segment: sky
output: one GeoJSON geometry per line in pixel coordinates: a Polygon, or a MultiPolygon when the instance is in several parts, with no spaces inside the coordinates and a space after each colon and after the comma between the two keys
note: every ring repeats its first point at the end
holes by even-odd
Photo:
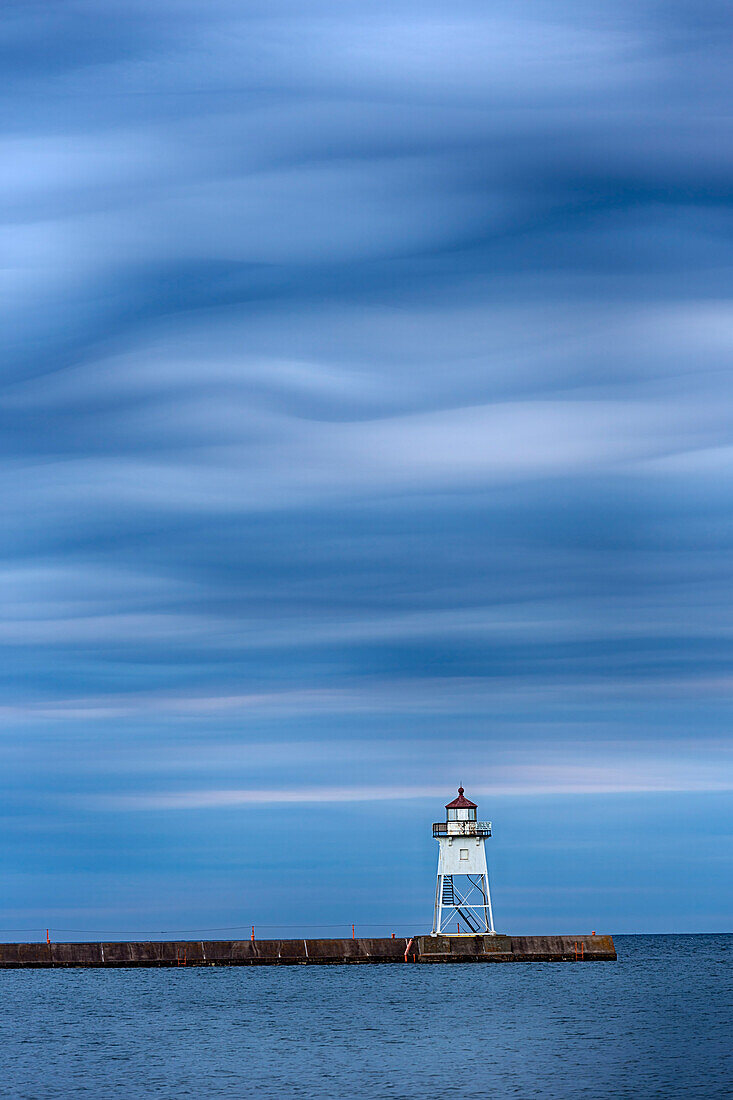
{"type": "Polygon", "coordinates": [[[497,929],[512,932],[700,932],[732,929],[733,512],[731,7],[713,0],[530,0],[526,2],[289,0],[6,0],[3,11],[0,161],[2,368],[0,383],[0,939],[180,932],[277,935],[413,934],[431,927],[437,849],[430,830],[461,782],[495,829],[488,846],[497,929]]]}

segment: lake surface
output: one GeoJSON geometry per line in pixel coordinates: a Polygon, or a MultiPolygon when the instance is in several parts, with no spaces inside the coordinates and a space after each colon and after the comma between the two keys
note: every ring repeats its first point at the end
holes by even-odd
{"type": "Polygon", "coordinates": [[[16,1100],[77,1097],[174,1098],[348,1098],[434,1100],[450,1090],[464,1097],[623,1098],[724,1098],[733,1093],[731,1020],[733,936],[618,936],[618,963],[363,966],[1,972],[0,980],[0,1094],[16,1100]]]}

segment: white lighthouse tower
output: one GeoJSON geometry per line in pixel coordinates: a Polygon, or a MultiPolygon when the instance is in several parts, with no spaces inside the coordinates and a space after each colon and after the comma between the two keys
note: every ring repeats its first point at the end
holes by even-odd
{"type": "Polygon", "coordinates": [[[464,797],[464,788],[459,786],[458,797],[446,805],[446,821],[433,824],[433,835],[439,842],[439,851],[434,916],[432,934],[490,934],[495,935],[484,841],[491,836],[491,823],[477,821],[477,805],[464,797]]]}

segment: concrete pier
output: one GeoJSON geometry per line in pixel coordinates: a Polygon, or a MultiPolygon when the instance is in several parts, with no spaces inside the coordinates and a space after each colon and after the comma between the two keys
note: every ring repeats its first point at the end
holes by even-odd
{"type": "Polygon", "coordinates": [[[418,936],[405,939],[296,939],[284,940],[51,943],[0,943],[0,969],[91,967],[95,968],[272,965],[327,965],[383,963],[455,963],[555,961],[559,962],[614,961],[617,957],[612,937],[608,935],[534,936],[418,936]]]}

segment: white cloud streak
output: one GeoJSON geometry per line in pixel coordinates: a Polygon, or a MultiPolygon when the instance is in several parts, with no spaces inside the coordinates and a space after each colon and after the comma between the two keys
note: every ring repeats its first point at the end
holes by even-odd
{"type": "MultiPolygon", "coordinates": [[[[733,790],[733,777],[720,773],[717,766],[666,766],[655,763],[649,768],[620,769],[561,765],[520,769],[513,769],[514,777],[488,785],[472,785],[470,793],[476,798],[639,794],[643,793],[722,792],[733,790]]],[[[106,811],[162,811],[217,810],[249,806],[318,805],[429,799],[440,803],[446,794],[445,785],[413,786],[408,784],[397,786],[340,787],[336,786],[289,789],[206,788],[193,790],[101,796],[81,800],[90,808],[106,811]]]]}

